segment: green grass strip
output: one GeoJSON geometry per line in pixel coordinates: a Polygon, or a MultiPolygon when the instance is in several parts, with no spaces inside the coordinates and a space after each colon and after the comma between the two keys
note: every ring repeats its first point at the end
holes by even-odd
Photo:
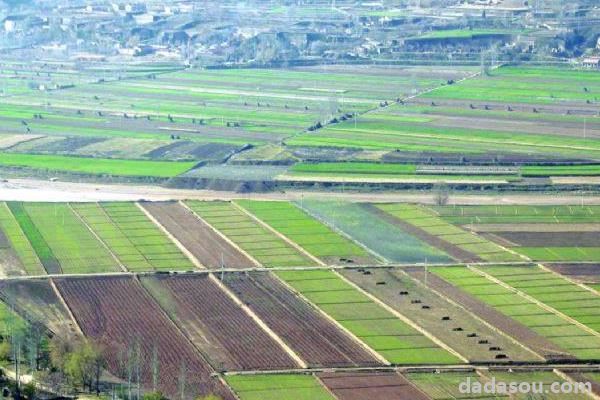
{"type": "Polygon", "coordinates": [[[138,160],[103,159],[99,158],[88,158],[65,156],[24,154],[0,153],[0,165],[19,167],[24,167],[45,170],[92,174],[102,174],[120,176],[141,176],[169,178],[182,174],[193,167],[195,163],[191,162],[146,161],[138,160]]]}
{"type": "Polygon", "coordinates": [[[7,205],[13,214],[19,225],[44,266],[49,273],[58,273],[56,267],[60,265],[58,260],[40,232],[25,209],[22,203],[16,202],[8,202],[7,205]]]}

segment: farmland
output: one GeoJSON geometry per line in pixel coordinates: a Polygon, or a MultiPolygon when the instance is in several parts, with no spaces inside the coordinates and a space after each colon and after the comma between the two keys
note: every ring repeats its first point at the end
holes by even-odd
{"type": "Polygon", "coordinates": [[[191,252],[201,264],[210,268],[227,267],[237,267],[241,268],[252,266],[253,262],[239,250],[220,236],[206,223],[181,204],[153,203],[148,203],[143,205],[171,234],[191,252]]]}
{"type": "Polygon", "coordinates": [[[178,324],[197,347],[205,352],[216,370],[254,370],[287,369],[295,367],[294,360],[247,314],[230,298],[219,287],[207,274],[199,277],[190,277],[161,279],[143,278],[142,283],[148,288],[164,309],[178,324]]]}
{"type": "Polygon", "coordinates": [[[300,266],[315,265],[315,262],[278,236],[260,224],[250,216],[230,202],[202,202],[194,201],[187,203],[190,208],[202,218],[222,233],[261,264],[268,267],[281,266],[300,266]]]}
{"type": "Polygon", "coordinates": [[[437,345],[433,341],[357,290],[343,280],[333,272],[327,271],[291,271],[276,273],[280,277],[333,318],[390,362],[396,364],[416,364],[425,363],[449,364],[458,362],[458,358],[437,345]]]}
{"type": "Polygon", "coordinates": [[[334,398],[319,382],[313,375],[238,375],[226,377],[226,381],[234,390],[241,400],[267,400],[286,399],[309,400],[333,400],[334,398]]]}
{"type": "Polygon", "coordinates": [[[598,228],[592,224],[597,221],[597,215],[600,210],[595,206],[566,206],[560,207],[542,206],[469,206],[467,207],[436,207],[432,209],[441,217],[447,221],[483,235],[496,242],[535,261],[560,262],[597,261],[600,256],[598,244],[598,228]]]}
{"type": "Polygon", "coordinates": [[[143,212],[132,203],[93,203],[91,204],[71,204],[72,209],[77,213],[116,257],[122,265],[131,271],[176,270],[188,270],[193,268],[192,264],[167,236],[145,216],[143,212]]]}
{"type": "Polygon", "coordinates": [[[448,223],[432,211],[420,206],[399,204],[377,205],[377,207],[401,221],[399,223],[412,233],[433,245],[437,245],[460,261],[480,260],[500,262],[509,261],[522,261],[521,257],[486,239],[448,223]]]}
{"type": "Polygon", "coordinates": [[[68,204],[32,203],[8,203],[24,232],[48,273],[79,273],[120,271],[119,265],[110,253],[81,220],[68,204]]]}
{"type": "Polygon", "coordinates": [[[305,199],[301,202],[301,206],[330,226],[334,227],[363,245],[389,262],[403,263],[420,262],[446,262],[450,260],[442,251],[431,246],[397,226],[380,217],[371,206],[364,204],[358,204],[341,201],[326,201],[315,199],[305,199]]]}
{"type": "Polygon", "coordinates": [[[347,263],[368,264],[374,261],[365,250],[306,213],[291,203],[285,202],[245,201],[238,201],[237,203],[302,247],[311,254],[328,264],[340,264],[347,263]]]}
{"type": "Polygon", "coordinates": [[[233,274],[225,275],[224,283],[283,339],[300,357],[308,366],[323,367],[345,366],[349,367],[363,365],[373,366],[381,364],[356,342],[304,301],[298,298],[277,279],[269,275],[256,273],[247,275],[233,274]]]}
{"type": "Polygon", "coordinates": [[[136,358],[142,361],[140,383],[146,387],[152,387],[152,354],[157,353],[160,364],[159,389],[172,396],[182,394],[188,398],[199,395],[217,394],[226,400],[235,398],[227,388],[218,381],[211,377],[213,370],[202,357],[168,319],[137,282],[130,278],[105,278],[97,279],[60,280],[57,285],[70,307],[77,321],[86,335],[98,339],[104,344],[108,363],[108,370],[117,376],[125,377],[127,363],[136,358]],[[143,314],[138,310],[145,310],[143,314]],[[184,388],[183,394],[180,387],[184,388]]]}
{"type": "Polygon", "coordinates": [[[597,342],[600,338],[594,333],[572,322],[553,309],[547,307],[489,279],[479,273],[477,269],[443,267],[431,269],[434,273],[473,296],[492,306],[499,311],[529,328],[538,334],[543,336],[567,352],[581,359],[599,359],[597,342]]]}
{"type": "Polygon", "coordinates": [[[0,251],[3,255],[1,260],[12,260],[12,268],[8,264],[5,268],[8,276],[12,270],[12,274],[20,274],[24,273],[33,275],[46,273],[37,255],[20,226],[18,222],[12,214],[6,203],[0,203],[0,236],[3,240],[0,240],[0,251]]]}

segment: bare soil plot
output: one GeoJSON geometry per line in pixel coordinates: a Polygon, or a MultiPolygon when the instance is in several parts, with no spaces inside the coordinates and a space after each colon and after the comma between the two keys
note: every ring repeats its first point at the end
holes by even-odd
{"type": "Polygon", "coordinates": [[[216,370],[255,370],[290,369],[298,366],[294,361],[275,340],[271,337],[206,274],[196,276],[162,277],[143,277],[142,282],[163,308],[197,347],[206,354],[216,370]]]}
{"type": "Polygon", "coordinates": [[[316,375],[330,391],[340,400],[363,400],[367,399],[372,400],[427,400],[431,398],[399,374],[391,372],[377,372],[367,373],[355,372],[353,373],[323,373],[316,375]]]}
{"type": "Polygon", "coordinates": [[[451,348],[472,362],[487,362],[498,363],[520,361],[541,361],[540,357],[524,349],[499,332],[502,327],[491,328],[487,325],[424,286],[417,283],[408,276],[396,269],[384,269],[356,270],[343,270],[343,275],[374,295],[423,328],[451,348]],[[490,350],[498,347],[502,350],[490,350]]]}
{"type": "Polygon", "coordinates": [[[340,367],[345,366],[370,366],[381,365],[378,361],[351,338],[307,303],[299,298],[279,281],[270,274],[257,272],[244,274],[238,273],[225,274],[224,283],[245,303],[309,365],[316,366],[340,367]]]}
{"type": "Polygon", "coordinates": [[[201,395],[216,394],[224,400],[235,400],[234,394],[212,375],[214,371],[201,355],[175,326],[135,279],[127,277],[104,277],[106,278],[60,280],[56,283],[85,335],[95,339],[104,345],[109,371],[118,377],[125,378],[127,361],[140,361],[141,383],[146,388],[152,388],[152,362],[153,354],[157,354],[159,373],[159,389],[169,397],[180,397],[180,382],[185,386],[185,399],[192,399],[201,395]]]}
{"type": "Polygon", "coordinates": [[[494,232],[494,235],[498,236],[518,246],[529,247],[596,247],[600,245],[600,231],[591,232],[509,232],[494,232]]]}
{"type": "Polygon", "coordinates": [[[597,284],[600,283],[600,264],[594,263],[596,264],[547,264],[546,267],[560,274],[580,282],[597,284]]]}
{"type": "Polygon", "coordinates": [[[13,307],[18,314],[26,320],[32,322],[41,323],[53,333],[59,335],[65,335],[68,333],[78,333],[75,324],[71,319],[68,312],[54,291],[49,280],[41,279],[37,280],[9,281],[0,281],[0,297],[3,302],[13,307]]]}
{"type": "Polygon", "coordinates": [[[188,250],[205,266],[211,268],[218,268],[222,266],[228,268],[248,268],[254,266],[253,262],[235,247],[225,240],[203,221],[197,217],[189,210],[177,203],[152,203],[146,202],[140,204],[148,211],[188,250]]]}
{"type": "MultiPolygon", "coordinates": [[[[542,336],[534,332],[526,326],[516,321],[450,283],[434,274],[430,273],[427,276],[427,284],[433,289],[445,295],[466,309],[491,325],[497,327],[522,344],[548,360],[572,360],[575,358],[542,336]]],[[[412,276],[423,281],[425,276],[424,269],[419,268],[406,271],[412,276]]]]}

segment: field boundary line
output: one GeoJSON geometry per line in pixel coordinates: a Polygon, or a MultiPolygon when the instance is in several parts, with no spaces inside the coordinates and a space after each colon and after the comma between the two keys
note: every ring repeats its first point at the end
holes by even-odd
{"type": "Polygon", "coordinates": [[[305,249],[280,232],[276,230],[268,224],[260,219],[238,204],[234,201],[232,201],[231,204],[259,224],[280,238],[300,252],[307,257],[315,262],[319,265],[324,267],[327,265],[318,258],[310,253],[305,249]]]}
{"type": "Polygon", "coordinates": [[[585,331],[593,336],[600,337],[600,332],[597,332],[585,325],[550,306],[517,289],[485,272],[472,265],[467,265],[467,268],[493,282],[518,295],[535,304],[549,312],[561,318],[585,331]]]}
{"type": "Polygon", "coordinates": [[[336,233],[362,248],[384,264],[386,265],[392,263],[388,259],[374,250],[370,248],[361,242],[352,237],[348,234],[337,227],[331,224],[327,221],[316,215],[302,205],[298,204],[297,201],[292,201],[293,204],[301,210],[327,227],[336,233]]]}
{"type": "Polygon", "coordinates": [[[180,200],[179,199],[178,204],[187,210],[192,213],[193,216],[203,223],[216,234],[246,257],[259,268],[264,266],[262,264],[247,252],[230,239],[215,227],[203,218],[186,204],[184,201],[180,200]]]}
{"type": "Polygon", "coordinates": [[[311,301],[287,282],[276,274],[270,274],[289,290],[315,310],[327,320],[329,321],[359,346],[363,348],[377,360],[386,366],[390,366],[391,364],[387,359],[372,348],[368,344],[364,342],[357,336],[338,321],[323,310],[311,301]]]}
{"type": "Polygon", "coordinates": [[[197,269],[207,269],[200,261],[163,226],[156,218],[138,202],[135,202],[135,204],[146,216],[149,219],[175,244],[183,254],[187,256],[188,258],[197,269]]]}
{"type": "Polygon", "coordinates": [[[257,323],[264,332],[279,344],[288,355],[302,368],[308,368],[308,364],[297,354],[293,350],[279,335],[275,332],[249,307],[245,304],[211,272],[208,277],[238,306],[253,320],[257,323]]]}
{"type": "Polygon", "coordinates": [[[61,303],[65,308],[69,316],[73,322],[76,329],[79,334],[85,337],[85,335],[79,324],[79,323],[68,304],[52,278],[50,278],[49,283],[53,289],[57,297],[61,303]]]}
{"type": "Polygon", "coordinates": [[[544,271],[548,272],[552,274],[557,277],[562,279],[585,290],[590,292],[595,295],[600,297],[600,293],[596,290],[591,287],[588,286],[583,283],[579,282],[576,281],[567,276],[561,274],[547,267],[541,263],[538,263],[537,266],[544,271]]]}
{"type": "MultiPolygon", "coordinates": [[[[558,368],[554,368],[552,371],[554,374],[568,382],[574,385],[577,385],[581,382],[578,382],[566,373],[558,368]]],[[[584,394],[588,396],[591,398],[596,400],[600,400],[600,395],[591,391],[592,392],[587,392],[584,394]]]]}
{"type": "Polygon", "coordinates": [[[341,274],[337,270],[332,272],[339,277],[345,282],[361,293],[393,315],[429,339],[441,348],[447,351],[465,363],[469,363],[468,359],[449,346],[447,345],[435,336],[423,328],[418,325],[413,321],[382,301],[378,298],[365,290],[341,274]]]}
{"type": "Polygon", "coordinates": [[[546,360],[539,354],[522,343],[515,339],[507,333],[495,326],[489,323],[479,316],[466,308],[449,297],[446,296],[437,290],[429,286],[425,285],[425,283],[407,273],[404,269],[399,269],[402,273],[410,279],[414,281],[419,285],[429,290],[433,293],[464,312],[470,315],[475,319],[495,332],[504,337],[510,341],[515,344],[539,358],[542,362],[546,360]]]}
{"type": "Polygon", "coordinates": [[[318,383],[327,393],[331,395],[333,399],[338,400],[344,400],[342,399],[341,399],[333,393],[333,392],[323,381],[317,374],[318,373],[313,372],[312,375],[313,377],[318,383]]]}
{"type": "MultiPolygon", "coordinates": [[[[117,263],[123,272],[129,272],[128,268],[122,263],[116,255],[102,239],[98,235],[91,227],[83,218],[72,206],[70,202],[67,204],[69,208],[80,221],[80,222],[84,224],[90,232],[102,245],[111,255],[117,263]]],[[[93,203],[100,207],[102,207],[97,203],[93,203]]]]}

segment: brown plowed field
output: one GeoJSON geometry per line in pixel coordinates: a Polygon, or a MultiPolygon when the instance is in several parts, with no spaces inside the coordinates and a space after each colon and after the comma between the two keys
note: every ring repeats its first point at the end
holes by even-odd
{"type": "Polygon", "coordinates": [[[384,372],[362,373],[326,373],[318,374],[318,377],[329,390],[340,400],[430,400],[428,396],[408,382],[405,378],[396,373],[390,372],[384,372]]]}
{"type": "Polygon", "coordinates": [[[589,283],[600,283],[600,264],[547,264],[546,267],[560,274],[580,282],[589,283]]]}
{"type": "Polygon", "coordinates": [[[494,232],[494,235],[498,236],[503,239],[520,246],[527,247],[595,247],[600,245],[600,232],[494,232]]]}
{"type": "MultiPolygon", "coordinates": [[[[427,276],[427,282],[428,286],[448,297],[491,325],[500,329],[506,333],[514,339],[548,360],[560,360],[573,361],[575,357],[567,355],[565,351],[520,323],[505,315],[437,276],[430,273],[427,276]]],[[[422,268],[417,268],[406,271],[412,276],[423,281],[424,277],[424,272],[422,268]]]]}
{"type": "Polygon", "coordinates": [[[329,321],[310,305],[300,299],[273,276],[267,273],[235,274],[225,274],[224,283],[245,303],[309,365],[317,367],[371,366],[380,365],[378,361],[350,337],[329,321]]]}
{"type": "Polygon", "coordinates": [[[189,337],[195,345],[205,352],[215,368],[221,370],[289,369],[299,367],[277,342],[272,338],[207,275],[143,278],[144,284],[168,313],[189,337]]]}
{"type": "Polygon", "coordinates": [[[127,360],[138,360],[135,348],[139,348],[139,357],[141,368],[141,381],[144,387],[151,388],[152,376],[152,358],[155,348],[158,356],[159,380],[159,389],[172,398],[180,396],[179,385],[185,375],[186,398],[195,398],[200,395],[216,394],[225,400],[235,400],[234,394],[217,379],[211,376],[214,371],[201,355],[175,326],[135,279],[126,277],[105,277],[107,278],[63,279],[56,281],[59,288],[85,335],[98,341],[104,346],[109,371],[119,377],[125,377],[127,360]]]}
{"type": "Polygon", "coordinates": [[[255,266],[246,256],[216,233],[211,227],[197,217],[189,210],[177,203],[142,203],[143,207],[151,213],[168,231],[206,267],[213,268],[220,268],[222,263],[228,268],[247,268],[255,266]]]}
{"type": "Polygon", "coordinates": [[[398,218],[370,204],[363,204],[364,207],[386,221],[399,227],[406,232],[422,240],[435,248],[440,249],[453,258],[459,261],[467,263],[470,262],[479,262],[483,261],[480,257],[444,240],[398,218]]]}

